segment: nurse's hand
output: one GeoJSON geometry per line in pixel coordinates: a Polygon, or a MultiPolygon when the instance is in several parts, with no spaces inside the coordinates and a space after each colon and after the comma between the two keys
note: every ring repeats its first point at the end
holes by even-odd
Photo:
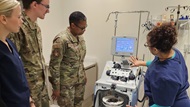
{"type": "Polygon", "coordinates": [[[144,61],[137,60],[139,59],[134,57],[135,56],[130,56],[129,62],[130,61],[132,63],[131,67],[145,66],[146,66],[146,62],[144,61]]]}

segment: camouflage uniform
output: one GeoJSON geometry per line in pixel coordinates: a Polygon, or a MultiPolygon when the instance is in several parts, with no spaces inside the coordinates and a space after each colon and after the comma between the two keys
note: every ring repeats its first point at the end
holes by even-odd
{"type": "Polygon", "coordinates": [[[37,23],[32,22],[28,16],[23,12],[23,23],[19,32],[14,34],[12,34],[11,33],[10,38],[15,44],[24,64],[25,72],[26,70],[26,75],[30,90],[30,95],[31,93],[32,98],[35,102],[36,107],[49,107],[49,99],[47,91],[47,87],[45,85],[45,70],[44,72],[45,63],[44,58],[42,54],[42,41],[41,32],[39,27],[37,24],[37,23]]]}
{"type": "Polygon", "coordinates": [[[86,53],[86,47],[85,42],[82,35],[76,37],[71,34],[69,29],[67,29],[67,30],[60,33],[55,37],[53,41],[52,52],[49,67],[50,72],[52,76],[53,81],[52,82],[53,89],[60,90],[60,96],[57,101],[59,106],[62,107],[82,107],[82,103],[84,94],[86,81],[86,77],[83,64],[85,55],[86,53]]]}

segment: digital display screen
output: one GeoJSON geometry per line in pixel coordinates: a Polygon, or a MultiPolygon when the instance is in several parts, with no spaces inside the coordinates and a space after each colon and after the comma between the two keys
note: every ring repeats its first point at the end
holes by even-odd
{"type": "Polygon", "coordinates": [[[132,56],[136,55],[137,49],[137,39],[136,37],[124,36],[113,36],[112,39],[111,51],[112,55],[117,56],[124,56],[129,57],[127,56],[132,56]]]}
{"type": "Polygon", "coordinates": [[[131,38],[116,38],[116,45],[115,43],[116,47],[115,45],[115,51],[118,52],[122,52],[133,53],[134,51],[135,39],[131,38]]]}

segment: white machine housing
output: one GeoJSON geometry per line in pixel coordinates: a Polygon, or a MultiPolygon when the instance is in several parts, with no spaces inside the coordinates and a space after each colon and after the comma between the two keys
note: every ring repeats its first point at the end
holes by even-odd
{"type": "MultiPolygon", "coordinates": [[[[140,69],[139,67],[132,67],[128,66],[128,67],[123,66],[123,62],[119,62],[107,61],[105,66],[104,69],[104,70],[100,79],[96,81],[95,90],[95,94],[94,107],[100,107],[99,104],[100,100],[103,100],[101,99],[97,99],[99,98],[97,94],[98,91],[109,90],[114,90],[115,91],[124,95],[127,95],[129,99],[128,104],[129,105],[134,106],[136,103],[137,102],[133,100],[137,100],[137,94],[135,97],[136,92],[138,91],[137,89],[139,81],[139,77],[140,69]],[[113,85],[115,85],[115,88],[113,89],[112,88],[113,85]]],[[[121,107],[125,107],[125,104],[124,106],[121,107]]]]}

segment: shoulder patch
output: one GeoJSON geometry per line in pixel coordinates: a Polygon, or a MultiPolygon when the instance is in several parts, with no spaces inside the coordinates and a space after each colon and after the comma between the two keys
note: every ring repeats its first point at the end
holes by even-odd
{"type": "Polygon", "coordinates": [[[56,57],[60,56],[60,51],[56,49],[53,51],[53,55],[56,57]]]}

